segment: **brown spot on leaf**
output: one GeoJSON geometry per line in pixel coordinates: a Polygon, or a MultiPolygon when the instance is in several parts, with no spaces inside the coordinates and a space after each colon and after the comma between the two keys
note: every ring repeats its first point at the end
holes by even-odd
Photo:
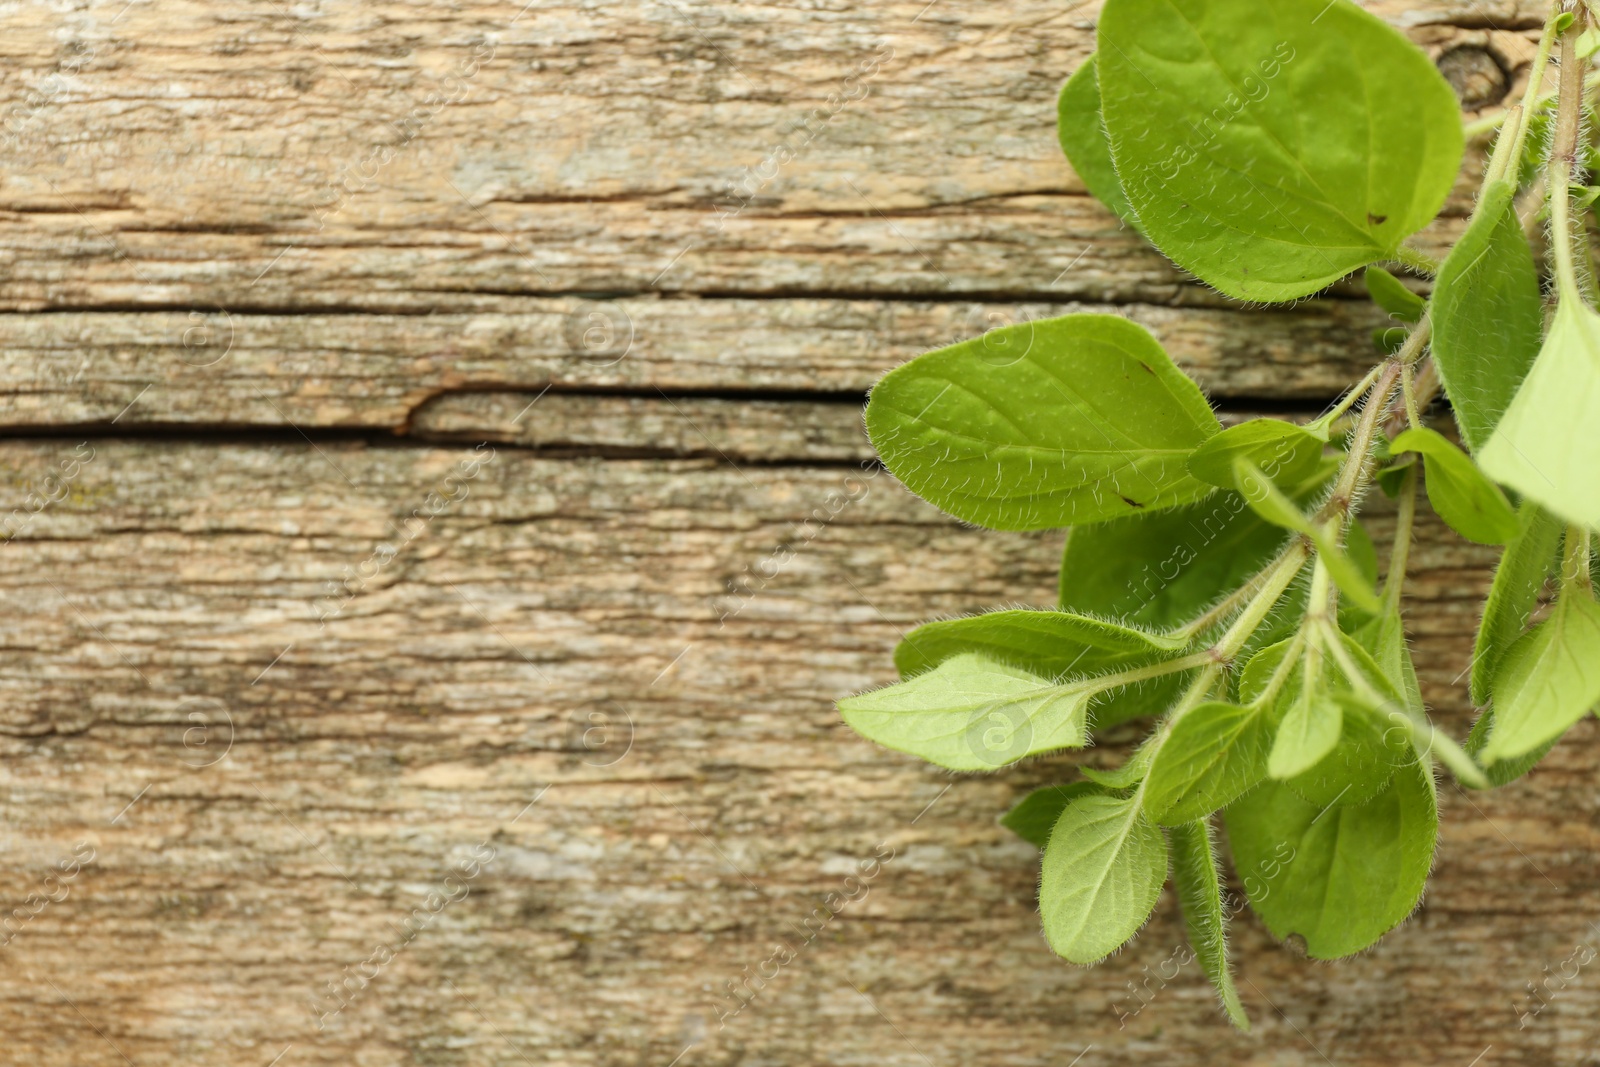
{"type": "Polygon", "coordinates": [[[1381,225],[1387,221],[1387,215],[1375,215],[1369,212],[1367,218],[1370,225],[1376,226],[1381,225]]]}

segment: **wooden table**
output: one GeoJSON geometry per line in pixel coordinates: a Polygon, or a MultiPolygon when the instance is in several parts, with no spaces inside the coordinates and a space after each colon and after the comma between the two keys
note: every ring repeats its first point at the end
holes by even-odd
{"type": "MultiPolygon", "coordinates": [[[[1055,90],[1092,49],[1095,6],[1039,0],[889,0],[876,4],[331,2],[119,0],[67,7],[34,1],[1,12],[0,326],[6,544],[0,549],[5,945],[0,951],[0,1062],[35,1065],[766,1064],[1533,1064],[1594,1062],[1600,1004],[1586,969],[1533,1017],[1524,984],[1564,970],[1600,915],[1594,775],[1600,730],[1588,719],[1524,783],[1472,798],[1444,783],[1438,864],[1421,912],[1366,955],[1334,965],[1297,960],[1246,917],[1233,938],[1252,1034],[1231,1032],[1196,967],[1158,979],[1182,934],[1170,894],[1138,940],[1102,966],[1080,970],[1053,957],[1037,928],[1035,853],[994,821],[1027,788],[1121,759],[1140,733],[986,777],[956,777],[866,743],[840,724],[832,700],[891,678],[890,648],[918,620],[1006,603],[1049,603],[1062,537],[964,529],[873,470],[858,411],[874,378],[918,352],[999,324],[1088,308],[1147,324],[1228,411],[1311,413],[1366,367],[1376,315],[1351,284],[1292,308],[1246,309],[1197,287],[1087,196],[1054,145],[1055,90]],[[816,910],[865,864],[874,873],[837,913],[816,910]],[[727,988],[757,974],[758,995],[735,1014],[727,988]]],[[[1431,518],[1422,525],[1409,617],[1429,702],[1458,737],[1470,720],[1461,673],[1494,553],[1458,541],[1431,518]]],[[[1374,8],[1432,52],[1475,107],[1495,104],[1522,74],[1542,4],[1381,0],[1374,8]]],[[[1426,245],[1444,248],[1468,212],[1475,160],[1426,245]]]]}

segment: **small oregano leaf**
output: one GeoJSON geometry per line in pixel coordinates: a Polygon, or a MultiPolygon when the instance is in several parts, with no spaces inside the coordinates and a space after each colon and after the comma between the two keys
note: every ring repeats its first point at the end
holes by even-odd
{"type": "Polygon", "coordinates": [[[1491,684],[1506,652],[1521,635],[1557,562],[1564,527],[1550,513],[1531,501],[1524,501],[1518,511],[1519,533],[1507,545],[1497,567],[1477,634],[1471,667],[1470,698],[1478,706],[1487,705],[1491,696],[1491,684]]]}
{"type": "Polygon", "coordinates": [[[1301,798],[1322,807],[1338,804],[1362,804],[1379,795],[1390,781],[1397,767],[1412,758],[1408,735],[1396,727],[1382,712],[1341,693],[1337,698],[1343,710],[1339,738],[1327,755],[1304,771],[1285,780],[1285,784],[1301,798]]]}
{"type": "Polygon", "coordinates": [[[1440,517],[1453,529],[1467,539],[1482,544],[1505,544],[1518,534],[1519,526],[1516,514],[1500,489],[1483,474],[1468,456],[1442,435],[1428,428],[1414,427],[1395,436],[1390,447],[1395,452],[1415,451],[1425,458],[1427,498],[1440,517]]]}
{"type": "Polygon", "coordinates": [[[1235,458],[1245,458],[1278,484],[1295,484],[1318,468],[1326,439],[1294,424],[1262,417],[1223,430],[1198,447],[1188,459],[1189,472],[1204,483],[1241,492],[1234,463],[1235,458]]]}
{"type": "Polygon", "coordinates": [[[1275,705],[1238,705],[1221,702],[1207,702],[1195,706],[1179,717],[1165,741],[1159,746],[1144,785],[1145,809],[1152,819],[1168,827],[1188,824],[1232,803],[1267,777],[1267,757],[1273,746],[1273,735],[1281,715],[1275,705]]]}
{"type": "Polygon", "coordinates": [[[1351,3],[1322,0],[1269,0],[1251,5],[1220,0],[1107,0],[1098,23],[1099,82],[1104,120],[1122,187],[1149,238],[1178,264],[1226,294],[1240,299],[1282,301],[1310,294],[1366,264],[1393,258],[1401,242],[1433,219],[1456,179],[1463,141],[1457,98],[1428,58],[1394,29],[1351,3]]]}
{"type": "Polygon", "coordinates": [[[1189,503],[1210,490],[1187,473],[1187,454],[1221,428],[1202,393],[1145,329],[1115,315],[1084,314],[1018,324],[921,356],[889,373],[874,387],[865,413],[868,433],[888,468],[913,492],[958,518],[995,529],[1026,530],[1075,525],[1189,503]]]}
{"type": "Polygon", "coordinates": [[[1307,690],[1303,688],[1289,706],[1276,733],[1267,762],[1268,775],[1276,779],[1287,779],[1308,771],[1331,752],[1339,741],[1344,714],[1342,703],[1328,693],[1315,689],[1307,690]]]}
{"type": "Polygon", "coordinates": [[[1440,267],[1431,302],[1432,354],[1464,440],[1473,451],[1482,447],[1503,415],[1538,354],[1544,321],[1539,278],[1529,243],[1515,209],[1513,185],[1502,180],[1486,187],[1469,227],[1440,267]]]}
{"type": "Polygon", "coordinates": [[[1039,899],[1045,935],[1054,952],[1075,963],[1087,964],[1099,961],[1124,944],[1141,928],[1153,910],[1167,875],[1167,848],[1161,830],[1144,815],[1137,797],[1084,796],[1069,803],[1053,829],[1043,858],[1039,899]]]}
{"type": "Polygon", "coordinates": [[[999,823],[1042,850],[1047,844],[1052,830],[1062,811],[1075,799],[1105,792],[1093,782],[1074,782],[1068,784],[1047,786],[1033,790],[1000,818],[999,823]]]}
{"type": "Polygon", "coordinates": [[[1229,1018],[1240,1030],[1249,1031],[1248,1018],[1239,999],[1228,965],[1226,946],[1227,915],[1223,905],[1221,885],[1210,822],[1203,819],[1170,828],[1169,834],[1173,882],[1179,898],[1190,944],[1204,972],[1212,983],[1229,1018]]]}
{"type": "Polygon", "coordinates": [[[1268,782],[1228,808],[1225,818],[1236,865],[1252,907],[1275,936],[1283,940],[1298,934],[1312,959],[1337,959],[1363,950],[1407,917],[1418,903],[1431,864],[1437,831],[1437,811],[1431,774],[1414,759],[1400,768],[1380,795],[1364,804],[1321,807],[1301,799],[1284,783],[1268,782]]]}
{"type": "Polygon", "coordinates": [[[1566,589],[1558,599],[1552,613],[1508,649],[1492,685],[1494,722],[1480,757],[1489,764],[1523,755],[1558,737],[1600,701],[1600,605],[1581,593],[1566,589]]]}
{"type": "Polygon", "coordinates": [[[1364,282],[1369,294],[1377,304],[1394,318],[1407,323],[1418,323],[1422,317],[1427,303],[1405,286],[1396,276],[1381,267],[1369,266],[1364,273],[1364,282]]]}
{"type": "Polygon", "coordinates": [[[1492,479],[1535,501],[1567,521],[1600,530],[1600,434],[1594,431],[1600,424],[1600,317],[1574,296],[1562,297],[1536,361],[1479,455],[1479,466],[1492,479]]]}
{"type": "Polygon", "coordinates": [[[1377,614],[1382,607],[1371,582],[1358,564],[1337,543],[1327,529],[1316,524],[1258,468],[1243,456],[1234,456],[1236,477],[1247,502],[1261,517],[1274,524],[1307,536],[1315,543],[1317,551],[1334,582],[1357,609],[1368,614],[1377,614]]]}
{"type": "Polygon", "coordinates": [[[990,771],[1036,753],[1083,746],[1087,742],[1086,711],[1095,691],[1088,686],[1064,687],[1045,679],[969,652],[950,658],[934,669],[909,680],[838,701],[838,707],[846,723],[867,738],[892,749],[913,754],[947,769],[961,771],[990,771]]]}
{"type": "Polygon", "coordinates": [[[1131,225],[1137,225],[1113,164],[1102,118],[1095,56],[1091,55],[1063,85],[1058,100],[1058,140],[1069,162],[1091,194],[1131,225]]]}

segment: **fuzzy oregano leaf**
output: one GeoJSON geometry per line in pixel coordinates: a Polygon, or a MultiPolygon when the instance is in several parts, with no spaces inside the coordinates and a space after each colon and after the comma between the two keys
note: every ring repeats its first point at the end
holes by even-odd
{"type": "Polygon", "coordinates": [[[1474,450],[1484,446],[1539,353],[1543,314],[1539,277],[1527,238],[1515,209],[1513,185],[1502,180],[1486,187],[1470,225],[1441,266],[1431,303],[1432,350],[1436,367],[1452,405],[1463,440],[1474,450]]]}
{"type": "Polygon", "coordinates": [[[1559,597],[1552,614],[1508,649],[1493,683],[1494,723],[1480,755],[1487,764],[1521,756],[1558,737],[1600,702],[1600,605],[1583,593],[1568,588],[1559,597]]]}
{"type": "Polygon", "coordinates": [[[1205,702],[1189,710],[1180,717],[1156,753],[1145,783],[1145,807],[1151,818],[1167,826],[1184,825],[1229,805],[1267,777],[1267,761],[1281,714],[1273,703],[1243,706],[1221,702],[1205,702]]]}
{"type": "Polygon", "coordinates": [[[1408,288],[1394,275],[1381,267],[1369,266],[1364,273],[1364,282],[1369,294],[1375,302],[1393,317],[1407,323],[1418,323],[1424,314],[1426,302],[1408,288]]]}
{"type": "MultiPolygon", "coordinates": [[[[1142,666],[1167,657],[1186,646],[1183,640],[1068,612],[1011,609],[928,623],[911,631],[895,648],[895,663],[903,678],[914,677],[961,653],[975,653],[1046,678],[1097,675],[1142,666]]],[[[1177,673],[1097,695],[1090,712],[1096,729],[1163,710],[1184,678],[1177,673]]]]}
{"type": "Polygon", "coordinates": [[[1240,1001],[1228,965],[1226,945],[1227,914],[1224,908],[1217,862],[1210,823],[1203,819],[1173,827],[1169,832],[1173,882],[1179,898],[1190,944],[1205,973],[1212,983],[1229,1018],[1240,1030],[1249,1031],[1248,1018],[1240,1001]]]}
{"type": "Polygon", "coordinates": [[[1507,545],[1497,567],[1477,634],[1471,668],[1470,697],[1478,706],[1487,705],[1491,697],[1491,684],[1506,652],[1521,635],[1556,564],[1563,530],[1562,524],[1532,501],[1524,501],[1518,512],[1519,532],[1507,545]]]}
{"type": "Polygon", "coordinates": [[[1069,784],[1048,786],[1033,790],[1000,818],[1000,823],[1030,843],[1042,849],[1047,845],[1052,831],[1063,810],[1074,800],[1085,796],[1103,794],[1104,790],[1093,782],[1074,782],[1069,784]]]}
{"type": "Polygon", "coordinates": [[[1422,427],[1414,427],[1397,435],[1390,444],[1393,452],[1415,451],[1425,457],[1426,489],[1429,502],[1444,521],[1463,537],[1481,544],[1505,544],[1518,534],[1520,526],[1515,513],[1501,490],[1482,473],[1468,456],[1438,432],[1422,427]]]}
{"type": "Polygon", "coordinates": [[[1098,23],[1099,84],[1104,121],[1124,191],[1149,238],[1180,265],[1228,295],[1241,299],[1281,301],[1308,295],[1366,264],[1392,259],[1403,240],[1432,220],[1456,179],[1463,142],[1457,97],[1426,56],[1394,29],[1346,0],[1274,0],[1245,4],[1223,0],[1108,0],[1098,23]]]}
{"type": "Polygon", "coordinates": [[[1058,954],[1075,963],[1090,964],[1104,958],[1136,934],[1151,914],[1167,876],[1167,845],[1160,829],[1144,815],[1137,797],[1086,796],[1069,803],[1055,825],[1043,856],[1039,899],[1046,939],[1058,954]]]}
{"type": "Polygon", "coordinates": [[[1336,959],[1361,951],[1406,918],[1417,905],[1431,865],[1437,832],[1437,813],[1432,776],[1419,762],[1411,761],[1397,771],[1389,785],[1367,804],[1324,807],[1305,801],[1284,783],[1268,782],[1226,810],[1226,823],[1236,865],[1252,907],[1275,936],[1283,940],[1298,934],[1312,959],[1336,959]]]}
{"type": "Polygon", "coordinates": [[[1264,418],[1254,419],[1226,429],[1206,441],[1189,456],[1188,467],[1191,474],[1208,484],[1236,491],[1243,491],[1234,464],[1235,459],[1243,457],[1279,484],[1294,484],[1318,469],[1326,439],[1304,428],[1281,420],[1264,418]]]}
{"type": "Polygon", "coordinates": [[[1538,357],[1477,459],[1486,475],[1570,522],[1600,530],[1600,434],[1594,431],[1600,424],[1600,317],[1573,294],[1562,296],[1538,357]]]}
{"type": "Polygon", "coordinates": [[[889,748],[912,754],[955,771],[990,771],[1036,753],[1082,746],[1087,742],[1086,712],[1096,690],[1087,686],[1058,686],[1048,680],[970,652],[945,660],[937,668],[900,683],[837,702],[844,721],[860,734],[889,748]]]}
{"type": "Polygon", "coordinates": [[[958,518],[996,529],[1025,530],[1077,525],[1184,504],[1204,496],[1210,489],[1187,473],[1186,456],[1221,428],[1204,396],[1144,328],[1116,316],[1087,314],[1018,324],[919,357],[889,373],[874,388],[865,414],[868,433],[888,468],[913,492],[958,518]]]}
{"type": "Polygon", "coordinates": [[[911,631],[895,649],[895,663],[902,676],[910,678],[964,652],[977,653],[1051,679],[1072,672],[1078,675],[1148,662],[1185,647],[1183,640],[1065,611],[1009,609],[924,624],[911,631]]]}
{"type": "Polygon", "coordinates": [[[1102,119],[1096,57],[1092,54],[1064,84],[1058,99],[1058,139],[1066,157],[1091,194],[1130,224],[1137,225],[1114,167],[1102,119]]]}

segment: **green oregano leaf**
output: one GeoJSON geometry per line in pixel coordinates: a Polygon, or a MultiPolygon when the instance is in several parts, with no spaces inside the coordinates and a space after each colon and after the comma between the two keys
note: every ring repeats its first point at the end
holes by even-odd
{"type": "MultiPolygon", "coordinates": [[[[1501,760],[1488,765],[1484,772],[1492,786],[1496,788],[1509,784],[1529,772],[1561,740],[1558,736],[1520,756],[1501,760]]],[[[1464,745],[1465,751],[1475,758],[1481,758],[1482,750],[1493,730],[1494,716],[1492,709],[1486,709],[1475,722],[1464,745]]]]}
{"type": "Polygon", "coordinates": [[[1113,164],[1102,118],[1095,56],[1091,55],[1064,84],[1058,98],[1058,139],[1066,157],[1091,194],[1131,225],[1136,223],[1113,164]]]}
{"type": "Polygon", "coordinates": [[[1414,759],[1401,767],[1381,794],[1364,804],[1323,807],[1305,801],[1284,783],[1268,782],[1226,810],[1226,823],[1235,861],[1251,905],[1274,935],[1282,940],[1298,935],[1312,959],[1337,959],[1363,950],[1407,917],[1418,903],[1431,864],[1437,831],[1437,816],[1432,775],[1414,759]]]}
{"type": "MultiPolygon", "coordinates": [[[[1349,632],[1350,641],[1368,654],[1380,689],[1390,691],[1404,698],[1405,706],[1417,717],[1425,712],[1419,683],[1406,640],[1403,621],[1398,609],[1388,610],[1349,632]]],[[[1366,661],[1357,658],[1357,662],[1364,665],[1366,661]]]]}
{"type": "Polygon", "coordinates": [[[1362,804],[1380,794],[1391,779],[1397,767],[1412,758],[1408,735],[1380,711],[1344,692],[1335,697],[1343,710],[1338,740],[1325,756],[1302,772],[1286,779],[1285,783],[1297,796],[1321,807],[1337,804],[1362,804]]]}
{"type": "Polygon", "coordinates": [[[1337,543],[1327,529],[1314,523],[1258,468],[1242,455],[1234,458],[1236,475],[1244,496],[1251,508],[1267,521],[1307,536],[1315,543],[1318,553],[1333,580],[1356,608],[1368,614],[1375,614],[1381,610],[1381,604],[1369,580],[1358,565],[1337,543]]]}
{"type": "Polygon", "coordinates": [[[1377,304],[1393,317],[1407,323],[1416,323],[1420,321],[1426,307],[1426,302],[1402,283],[1396,276],[1380,267],[1368,266],[1364,273],[1364,282],[1369,294],[1377,304]]]}
{"type": "Polygon", "coordinates": [[[1568,521],[1593,529],[1600,529],[1600,434],[1594,431],[1600,424],[1600,317],[1574,296],[1562,298],[1536,361],[1479,455],[1478,462],[1484,473],[1568,521]]]}
{"type": "Polygon", "coordinates": [[[960,771],[993,770],[1035,753],[1082,746],[1087,742],[1086,712],[1096,691],[1091,684],[1065,686],[975,654],[965,653],[946,660],[934,669],[902,682],[837,702],[845,722],[862,735],[889,748],[913,754],[945,768],[960,771]]]}
{"type": "Polygon", "coordinates": [[[1173,879],[1184,917],[1189,941],[1204,972],[1215,988],[1228,1018],[1241,1030],[1249,1031],[1248,1018],[1240,1001],[1228,966],[1226,943],[1227,914],[1224,909],[1217,860],[1209,820],[1198,820],[1169,829],[1173,879]]]}
{"type": "Polygon", "coordinates": [[[976,653],[1047,678],[1119,669],[1150,662],[1186,646],[1184,640],[1064,611],[1010,609],[924,624],[911,631],[895,649],[895,663],[903,678],[913,677],[960,653],[976,653]]]}
{"type": "Polygon", "coordinates": [[[1440,268],[1431,302],[1432,350],[1436,367],[1451,402],[1463,440],[1474,450],[1483,447],[1539,353],[1543,311],[1538,273],[1530,247],[1514,205],[1515,188],[1507,181],[1492,183],[1484,191],[1471,223],[1440,268]]]}
{"type": "Polygon", "coordinates": [[[1146,811],[1152,819],[1166,826],[1185,825],[1226,806],[1260,783],[1267,776],[1267,760],[1282,713],[1275,704],[1241,705],[1207,701],[1182,714],[1156,753],[1144,786],[1146,811]]]}
{"type": "Polygon", "coordinates": [[[1560,548],[1563,526],[1550,513],[1531,501],[1524,501],[1518,511],[1519,533],[1507,545],[1497,567],[1477,634],[1471,667],[1470,698],[1480,707],[1490,701],[1492,681],[1507,650],[1521,635],[1556,564],[1560,548]]]}
{"type": "Polygon", "coordinates": [[[1243,457],[1278,484],[1296,484],[1318,468],[1326,440],[1306,429],[1280,420],[1264,418],[1251,420],[1223,430],[1198,447],[1188,459],[1189,472],[1204,483],[1241,492],[1233,460],[1243,457]]]}
{"type": "Polygon", "coordinates": [[[1148,773],[1152,750],[1149,745],[1144,745],[1122,765],[1108,769],[1101,769],[1083,765],[1078,766],[1079,772],[1089,781],[1107,789],[1118,790],[1132,787],[1144,779],[1148,773]]]}
{"type": "Polygon", "coordinates": [[[1174,627],[1202,613],[1212,602],[1233,589],[1266,564],[1287,538],[1283,530],[1258,518],[1239,494],[1216,492],[1195,503],[1163,511],[1074,528],[1068,534],[1060,572],[1060,601],[1063,608],[1106,615],[1148,627],[1174,627]]]}
{"type": "Polygon", "coordinates": [[[1162,251],[1207,283],[1238,299],[1282,301],[1310,294],[1366,264],[1393,258],[1402,241],[1432,220],[1452,186],[1460,164],[1463,140],[1457,98],[1426,56],[1394,29],[1351,3],[1322,0],[1107,0],[1098,23],[1099,84],[1104,121],[1117,171],[1143,230],[1162,251]]]}
{"type": "Polygon", "coordinates": [[[1483,544],[1505,544],[1518,534],[1519,524],[1515,514],[1501,490],[1482,473],[1468,456],[1442,435],[1430,429],[1415,426],[1397,435],[1389,445],[1394,452],[1413,451],[1425,456],[1427,497],[1436,512],[1455,531],[1470,540],[1483,544]]]}
{"type": "Polygon", "coordinates": [[[1521,756],[1558,737],[1600,701],[1600,605],[1579,591],[1564,590],[1550,615],[1508,649],[1492,685],[1494,722],[1480,757],[1488,764],[1521,756]]]}
{"type": "Polygon", "coordinates": [[[1056,952],[1072,962],[1086,964],[1098,962],[1125,943],[1141,928],[1154,908],[1167,874],[1167,847],[1161,831],[1144,815],[1136,797],[1085,796],[1071,802],[1061,814],[1047,844],[1042,865],[1039,901],[1046,939],[1056,952]]]}
{"type": "Polygon", "coordinates": [[[1276,779],[1291,778],[1312,768],[1333,750],[1340,737],[1344,712],[1341,703],[1326,692],[1302,687],[1298,695],[1290,704],[1276,733],[1267,762],[1268,775],[1276,779]]]}
{"type": "Polygon", "coordinates": [[[869,435],[890,470],[915,493],[958,518],[996,529],[1025,530],[1074,525],[1185,504],[1204,496],[1210,489],[1187,474],[1187,454],[1221,428],[1202,393],[1143,328],[1116,316],[1085,314],[1002,327],[980,338],[928,353],[890,372],[874,388],[865,414],[869,435]]]}
{"type": "Polygon", "coordinates": [[[1041,849],[1047,845],[1052,830],[1062,811],[1074,800],[1084,796],[1102,794],[1103,790],[1092,782],[1074,782],[1068,784],[1048,786],[1033,790],[1000,818],[1000,823],[1030,843],[1041,849]]]}
{"type": "MultiPolygon", "coordinates": [[[[1149,664],[1186,646],[1186,641],[1068,612],[1012,609],[925,624],[911,631],[895,649],[895,663],[903,678],[913,677],[961,653],[975,653],[1046,678],[1099,675],[1149,664]]],[[[1177,673],[1130,686],[1125,686],[1097,695],[1089,713],[1094,728],[1103,729],[1137,716],[1157,713],[1168,705],[1185,678],[1177,673]]]]}

